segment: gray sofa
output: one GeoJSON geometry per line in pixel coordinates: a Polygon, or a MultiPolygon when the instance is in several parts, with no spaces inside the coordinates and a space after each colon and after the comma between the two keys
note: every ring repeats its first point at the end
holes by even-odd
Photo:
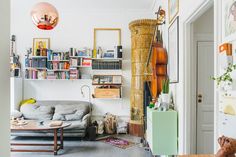
{"type": "MultiPolygon", "coordinates": [[[[20,107],[20,111],[25,119],[32,120],[40,121],[44,121],[44,125],[46,125],[52,120],[59,120],[71,123],[72,124],[68,127],[64,129],[64,136],[69,137],[84,137],[86,134],[86,129],[88,126],[90,122],[91,112],[91,105],[89,102],[77,101],[39,101],[35,104],[27,104],[20,107]]],[[[10,133],[13,136],[53,136],[53,132],[47,131],[14,131],[10,133]]]]}

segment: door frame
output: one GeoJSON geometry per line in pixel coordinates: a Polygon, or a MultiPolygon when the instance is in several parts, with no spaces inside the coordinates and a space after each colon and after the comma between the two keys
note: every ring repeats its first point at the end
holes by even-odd
{"type": "MultiPolygon", "coordinates": [[[[196,93],[196,84],[194,85],[190,83],[193,81],[196,82],[196,77],[194,81],[194,77],[192,77],[192,73],[194,72],[196,76],[196,68],[195,71],[192,62],[194,56],[194,52],[196,48],[194,43],[193,21],[194,22],[211,7],[214,6],[214,51],[215,49],[214,56],[214,76],[217,72],[217,46],[219,42],[218,38],[217,38],[219,35],[216,30],[218,30],[218,23],[217,25],[218,19],[218,9],[221,7],[216,4],[219,4],[215,1],[217,0],[206,0],[201,4],[199,8],[198,8],[188,17],[186,21],[184,21],[184,27],[183,31],[184,35],[184,83],[184,105],[183,109],[184,113],[184,128],[185,134],[184,136],[185,146],[184,146],[187,153],[196,153],[196,137],[196,123],[196,116],[192,116],[192,115],[196,110],[196,97],[192,99],[193,92],[196,93]]],[[[216,111],[218,104],[217,106],[216,93],[216,83],[214,83],[214,149],[216,152],[217,146],[217,137],[218,133],[216,128],[217,120],[216,111]]]]}

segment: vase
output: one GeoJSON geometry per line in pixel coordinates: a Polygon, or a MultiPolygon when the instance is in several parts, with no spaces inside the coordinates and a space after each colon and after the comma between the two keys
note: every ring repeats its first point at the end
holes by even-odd
{"type": "Polygon", "coordinates": [[[169,104],[170,102],[170,94],[168,93],[169,94],[162,93],[161,96],[162,102],[169,104]]]}

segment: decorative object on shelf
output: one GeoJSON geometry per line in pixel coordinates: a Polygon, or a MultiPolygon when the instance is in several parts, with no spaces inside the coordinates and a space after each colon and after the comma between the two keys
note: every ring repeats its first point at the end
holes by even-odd
{"type": "Polygon", "coordinates": [[[167,38],[169,39],[168,42],[169,47],[168,52],[168,61],[169,65],[168,67],[168,71],[170,82],[171,83],[178,83],[179,81],[179,17],[177,17],[170,27],[169,26],[168,33],[169,37],[167,38]]]}
{"type": "Polygon", "coordinates": [[[222,33],[223,39],[225,39],[229,41],[230,41],[230,40],[235,38],[236,28],[235,21],[236,23],[236,13],[235,15],[236,9],[236,2],[233,0],[225,0],[223,1],[222,2],[222,33]]]}
{"type": "Polygon", "coordinates": [[[217,153],[216,156],[217,157],[234,157],[236,152],[236,141],[235,139],[223,136],[219,138],[218,137],[218,142],[220,146],[220,148],[217,153]]]}
{"type": "Polygon", "coordinates": [[[116,41],[116,39],[114,39],[114,43],[116,46],[121,46],[121,29],[119,28],[94,28],[94,38],[93,53],[93,58],[96,58],[97,56],[98,51],[97,50],[97,42],[98,32],[105,31],[114,31],[118,32],[118,43],[115,43],[116,41]]]}
{"type": "Polygon", "coordinates": [[[96,58],[101,58],[103,54],[103,51],[101,47],[98,47],[97,54],[96,58]]]}
{"type": "Polygon", "coordinates": [[[54,29],[57,25],[58,24],[59,16],[57,9],[51,4],[46,2],[41,2],[37,4],[32,8],[31,15],[33,23],[40,29],[45,30],[50,30],[54,29]]]}
{"type": "Polygon", "coordinates": [[[232,44],[230,43],[225,43],[219,46],[219,48],[220,56],[219,54],[220,64],[222,69],[225,69],[229,66],[227,65],[233,64],[232,48],[232,44]]]}
{"type": "Polygon", "coordinates": [[[115,58],[122,58],[123,56],[123,50],[121,45],[119,46],[115,46],[115,58]]]}
{"type": "Polygon", "coordinates": [[[168,8],[169,14],[168,12],[169,18],[169,23],[173,22],[173,21],[177,15],[179,11],[179,0],[168,0],[168,8]]]}
{"type": "Polygon", "coordinates": [[[169,79],[167,79],[163,81],[162,90],[161,96],[162,102],[163,103],[169,104],[170,102],[169,86],[169,79]]]}
{"type": "Polygon", "coordinates": [[[48,38],[34,38],[33,41],[33,56],[47,56],[47,49],[51,48],[50,47],[50,39],[48,38]]]}

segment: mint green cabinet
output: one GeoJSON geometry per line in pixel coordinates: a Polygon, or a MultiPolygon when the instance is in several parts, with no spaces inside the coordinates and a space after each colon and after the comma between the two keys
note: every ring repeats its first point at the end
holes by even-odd
{"type": "Polygon", "coordinates": [[[147,122],[146,139],[153,155],[177,155],[178,153],[178,115],[176,111],[168,111],[164,112],[155,110],[148,107],[147,110],[147,122]]]}

